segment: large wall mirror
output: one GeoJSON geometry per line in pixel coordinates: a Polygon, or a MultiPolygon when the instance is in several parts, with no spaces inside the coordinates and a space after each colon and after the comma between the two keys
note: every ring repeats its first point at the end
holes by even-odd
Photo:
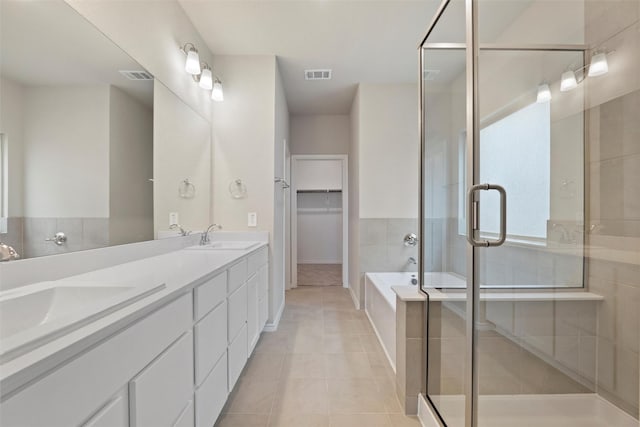
{"type": "Polygon", "coordinates": [[[14,247],[22,258],[27,258],[154,239],[153,203],[153,117],[154,79],[147,71],[63,1],[4,1],[0,3],[0,36],[2,57],[0,73],[0,240],[14,247]]]}

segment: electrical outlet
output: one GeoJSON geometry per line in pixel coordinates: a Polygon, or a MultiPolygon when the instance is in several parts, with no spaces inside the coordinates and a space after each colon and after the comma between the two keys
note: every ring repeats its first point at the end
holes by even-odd
{"type": "Polygon", "coordinates": [[[248,226],[251,227],[257,227],[257,213],[255,212],[249,212],[248,215],[248,226]]]}
{"type": "Polygon", "coordinates": [[[179,224],[179,216],[178,212],[170,212],[169,215],[169,225],[178,224],[179,224]]]}

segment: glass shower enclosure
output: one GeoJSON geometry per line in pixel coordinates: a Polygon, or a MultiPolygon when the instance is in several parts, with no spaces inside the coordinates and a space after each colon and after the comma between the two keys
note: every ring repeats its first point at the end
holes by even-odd
{"type": "Polygon", "coordinates": [[[421,290],[426,296],[426,376],[422,390],[427,406],[442,425],[459,427],[542,426],[637,426],[639,401],[640,281],[640,36],[640,0],[443,0],[420,46],[421,168],[421,290]]]}

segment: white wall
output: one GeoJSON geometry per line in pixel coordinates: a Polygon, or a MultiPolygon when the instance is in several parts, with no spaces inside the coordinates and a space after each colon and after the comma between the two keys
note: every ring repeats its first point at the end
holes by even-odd
{"type": "Polygon", "coordinates": [[[291,146],[292,154],[296,155],[325,154],[349,154],[350,126],[350,115],[293,115],[291,118],[291,146]]]}
{"type": "Polygon", "coordinates": [[[8,142],[8,194],[6,200],[8,204],[8,217],[19,217],[23,216],[23,122],[23,98],[24,90],[23,86],[18,83],[3,77],[0,80],[0,132],[5,134],[8,142]]]}
{"type": "Polygon", "coordinates": [[[153,183],[148,180],[153,177],[153,114],[151,110],[119,89],[111,86],[110,91],[110,151],[109,155],[110,183],[109,187],[110,193],[109,201],[110,209],[110,229],[109,233],[111,245],[150,240],[154,238],[153,217],[153,183]]]}
{"type": "Polygon", "coordinates": [[[211,128],[209,122],[192,109],[162,84],[156,81],[154,87],[153,168],[154,188],[153,195],[155,232],[169,229],[169,212],[178,212],[179,222],[187,230],[204,230],[211,222],[210,210],[211,206],[211,128]],[[180,183],[186,178],[196,187],[195,197],[188,199],[179,196],[180,183]]]}
{"type": "Polygon", "coordinates": [[[359,146],[360,218],[416,218],[418,211],[419,141],[417,120],[418,114],[418,90],[416,84],[361,84],[358,93],[359,111],[358,125],[359,129],[359,146]]]}
{"type": "Polygon", "coordinates": [[[349,180],[348,184],[349,192],[349,207],[348,218],[349,224],[348,231],[349,235],[348,244],[348,248],[349,254],[348,258],[349,286],[353,296],[356,301],[360,301],[360,264],[359,260],[360,232],[359,222],[360,216],[360,128],[360,89],[357,90],[351,109],[350,118],[350,142],[348,162],[349,180]]]}
{"type": "MultiPolygon", "coordinates": [[[[289,209],[287,196],[289,190],[284,188],[279,184],[274,184],[274,214],[273,237],[273,265],[270,316],[272,322],[276,314],[283,308],[286,273],[285,274],[286,234],[285,230],[287,226],[286,213],[289,209]]],[[[275,75],[275,100],[274,119],[275,123],[274,134],[274,172],[276,177],[286,177],[286,147],[289,143],[289,113],[281,77],[276,60],[275,75]]]]}
{"type": "Polygon", "coordinates": [[[177,1],[100,1],[64,0],[151,73],[181,99],[209,120],[211,113],[210,93],[201,89],[184,70],[185,57],[179,49],[185,43],[190,42],[197,46],[201,60],[212,64],[213,56],[177,1]]]}
{"type": "Polygon", "coordinates": [[[105,85],[81,86],[30,86],[24,90],[24,161],[29,167],[24,169],[24,216],[34,218],[105,218],[109,215],[109,86],[105,85]]]}

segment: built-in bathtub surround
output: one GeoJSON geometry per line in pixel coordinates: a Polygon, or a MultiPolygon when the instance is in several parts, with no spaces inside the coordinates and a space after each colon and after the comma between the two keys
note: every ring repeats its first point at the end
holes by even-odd
{"type": "Polygon", "coordinates": [[[418,410],[418,394],[422,391],[425,375],[424,370],[425,366],[423,357],[424,343],[424,319],[423,315],[425,304],[422,298],[406,299],[399,295],[396,298],[396,392],[405,413],[415,415],[418,410]]]}
{"type": "Polygon", "coordinates": [[[66,253],[80,250],[93,249],[109,246],[110,218],[24,218],[24,230],[23,234],[24,250],[24,258],[28,258],[66,253]],[[68,239],[63,244],[59,245],[50,240],[57,232],[63,232],[68,239]]]}

